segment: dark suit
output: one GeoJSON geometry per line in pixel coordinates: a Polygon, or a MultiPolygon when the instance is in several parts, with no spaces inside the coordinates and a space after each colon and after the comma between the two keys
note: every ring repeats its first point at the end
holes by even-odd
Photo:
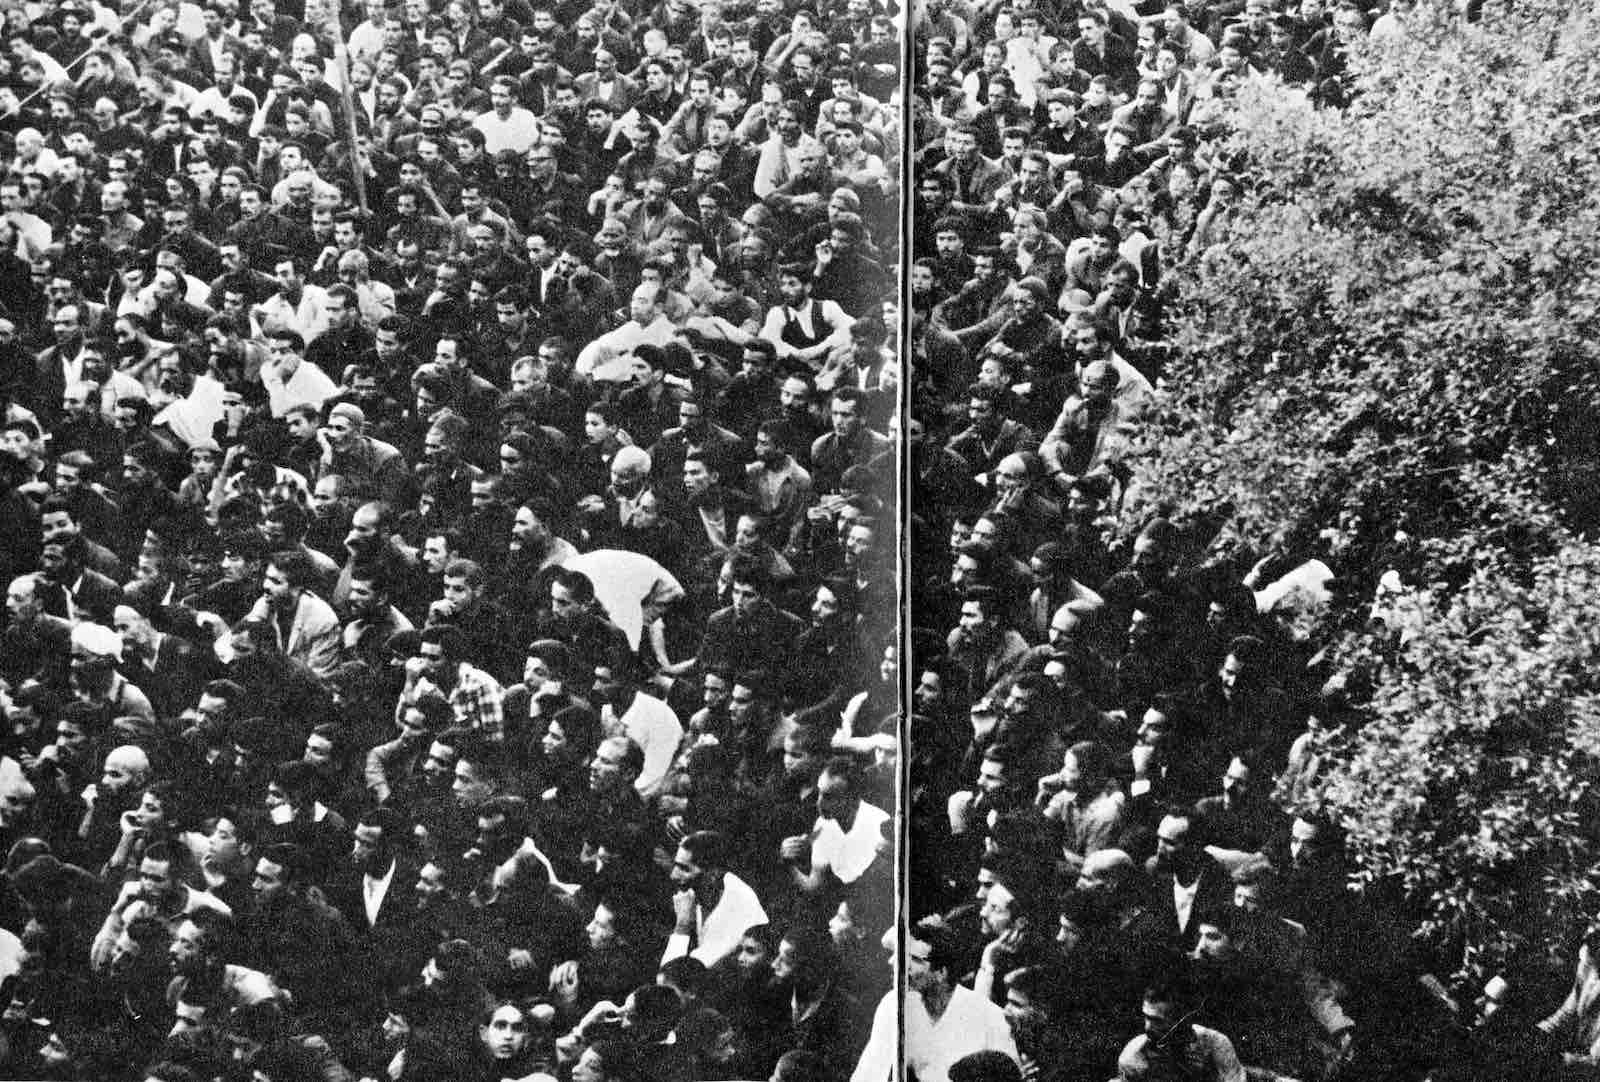
{"type": "Polygon", "coordinates": [[[1185,923],[1179,923],[1174,896],[1174,880],[1171,872],[1160,872],[1156,869],[1154,856],[1145,864],[1150,881],[1149,907],[1152,914],[1159,919],[1163,928],[1180,950],[1187,952],[1193,948],[1198,938],[1198,917],[1207,911],[1232,905],[1234,891],[1231,876],[1217,860],[1202,852],[1196,858],[1201,864],[1199,883],[1185,923]]]}
{"type": "MultiPolygon", "coordinates": [[[[640,92],[637,84],[619,72],[613,76],[613,84],[609,90],[609,96],[605,98],[612,106],[615,114],[619,115],[627,111],[639,97],[640,92]]],[[[575,77],[574,84],[580,101],[585,102],[602,98],[599,76],[592,71],[575,77]]]]}
{"type": "MultiPolygon", "coordinates": [[[[208,38],[203,37],[191,45],[187,57],[189,70],[202,76],[201,87],[216,83],[216,73],[208,38]]],[[[224,33],[220,38],[224,51],[242,55],[246,52],[242,41],[230,34],[224,33]]]]}
{"type": "Polygon", "coordinates": [[[98,622],[111,626],[114,608],[123,601],[122,589],[115,581],[96,571],[85,568],[75,580],[65,584],[77,610],[98,622]]]}
{"type": "Polygon", "coordinates": [[[998,468],[1000,462],[1010,455],[1021,452],[1037,452],[1039,444],[1038,437],[1024,425],[1010,419],[1002,419],[998,430],[986,440],[984,435],[971,425],[950,439],[947,448],[961,455],[976,473],[988,473],[998,468]]]}
{"type": "Polygon", "coordinates": [[[1089,77],[1104,74],[1112,81],[1113,89],[1129,91],[1134,88],[1137,78],[1137,62],[1133,47],[1124,39],[1112,33],[1106,33],[1102,52],[1097,52],[1081,41],[1074,46],[1073,55],[1075,66],[1082,75],[1089,77]]]}
{"type": "Polygon", "coordinates": [[[394,861],[392,878],[380,903],[375,921],[369,920],[365,903],[364,874],[352,868],[346,868],[337,873],[329,884],[326,893],[329,902],[340,911],[351,928],[361,937],[376,945],[383,937],[405,929],[410,923],[415,910],[416,896],[414,892],[418,869],[414,862],[397,857],[394,861]]]}
{"type": "Polygon", "coordinates": [[[759,669],[770,673],[783,670],[791,659],[802,628],[801,620],[760,599],[748,614],[741,616],[731,605],[713,613],[708,621],[700,652],[702,668],[725,667],[735,672],[759,669]]]}
{"type": "Polygon", "coordinates": [[[65,346],[57,345],[40,352],[37,356],[32,398],[34,409],[40,423],[48,429],[55,425],[60,415],[67,381],[64,366],[67,360],[76,356],[83,346],[82,338],[75,338],[65,346]]]}
{"type": "Polygon", "coordinates": [[[592,339],[604,322],[606,314],[615,304],[616,290],[611,281],[592,271],[586,270],[574,275],[564,290],[551,289],[551,295],[547,295],[541,311],[545,333],[586,341],[592,339]]]}
{"type": "Polygon", "coordinates": [[[198,701],[200,689],[213,674],[214,665],[191,643],[172,634],[163,634],[158,641],[153,662],[149,664],[139,660],[125,660],[119,668],[123,675],[145,692],[159,719],[174,718],[198,701]]]}
{"type": "Polygon", "coordinates": [[[66,620],[41,613],[34,622],[25,627],[12,623],[0,633],[0,675],[14,687],[26,679],[37,678],[51,686],[66,687],[67,667],[70,650],[71,624],[66,620]]]}

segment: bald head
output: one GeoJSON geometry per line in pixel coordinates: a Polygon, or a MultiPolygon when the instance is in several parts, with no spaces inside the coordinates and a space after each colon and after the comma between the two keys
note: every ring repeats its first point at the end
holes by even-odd
{"type": "Polygon", "coordinates": [[[1132,857],[1120,849],[1104,849],[1089,855],[1082,866],[1076,886],[1079,891],[1093,891],[1114,892],[1131,879],[1136,870],[1132,857]]]}
{"type": "Polygon", "coordinates": [[[11,827],[22,825],[29,817],[37,796],[35,788],[24,775],[19,772],[7,775],[0,783],[0,826],[11,827]]]}
{"type": "Polygon", "coordinates": [[[1031,472],[1029,460],[1019,453],[1014,453],[1006,456],[1001,460],[996,469],[996,473],[1012,474],[1023,478],[1030,479],[1031,472]]]}
{"type": "Polygon", "coordinates": [[[1082,394],[1086,400],[1108,402],[1114,395],[1120,384],[1120,375],[1113,365],[1105,361],[1094,361],[1084,366],[1080,379],[1082,394]]]}
{"type": "Polygon", "coordinates": [[[141,788],[149,778],[150,764],[147,754],[140,748],[133,745],[122,745],[107,753],[99,789],[113,794],[127,792],[141,788]]]}
{"type": "Polygon", "coordinates": [[[620,480],[638,481],[648,476],[652,468],[652,462],[648,453],[640,447],[630,445],[620,448],[613,458],[611,469],[613,479],[620,480]]]}
{"type": "Polygon", "coordinates": [[[6,601],[7,615],[13,623],[26,622],[39,615],[39,599],[37,593],[37,576],[31,573],[12,579],[8,586],[6,601]]]}

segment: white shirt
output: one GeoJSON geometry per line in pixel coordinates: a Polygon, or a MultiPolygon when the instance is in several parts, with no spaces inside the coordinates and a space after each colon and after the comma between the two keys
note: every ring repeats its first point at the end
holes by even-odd
{"type": "Polygon", "coordinates": [[[868,1041],[851,1076],[851,1082],[893,1082],[898,1061],[898,1033],[899,1029],[898,992],[893,989],[882,997],[875,1011],[868,1041]]]}
{"type": "Polygon", "coordinates": [[[774,132],[761,147],[752,188],[758,199],[765,199],[799,169],[800,152],[806,141],[800,138],[792,146],[784,143],[781,136],[774,132]]]}
{"type": "Polygon", "coordinates": [[[314,364],[303,361],[288,381],[284,381],[277,367],[264,366],[259,376],[268,393],[270,409],[273,417],[280,418],[292,407],[299,404],[308,404],[319,409],[324,401],[339,390],[338,386],[314,364]]]}
{"type": "MultiPolygon", "coordinates": [[[[60,163],[56,153],[47,146],[42,146],[32,162],[24,162],[20,157],[14,158],[11,167],[12,171],[20,175],[31,172],[40,174],[53,180],[59,170],[60,163]]],[[[44,53],[38,53],[40,59],[48,59],[44,53]]]]}
{"type": "Polygon", "coordinates": [[[362,22],[351,34],[348,44],[348,50],[352,60],[361,58],[375,60],[383,50],[385,43],[383,27],[368,20],[362,22]]]}
{"type": "Polygon", "coordinates": [[[285,328],[298,331],[308,345],[328,329],[329,323],[326,307],[327,295],[321,287],[305,283],[299,304],[292,305],[280,291],[259,306],[257,311],[263,331],[270,333],[285,328]]]}
{"type": "Polygon", "coordinates": [[[619,727],[624,734],[640,746],[644,753],[644,768],[634,784],[641,797],[648,799],[656,794],[672,762],[684,734],[681,723],[667,703],[648,695],[638,692],[629,708],[619,719],[611,705],[605,707],[603,720],[619,727]]]}
{"type": "Polygon", "coordinates": [[[814,871],[827,866],[840,881],[847,884],[855,882],[871,865],[877,857],[882,825],[891,817],[887,812],[863,801],[859,806],[851,829],[846,833],[834,819],[817,818],[812,833],[812,862],[814,871]]]}
{"type": "Polygon", "coordinates": [[[832,329],[830,334],[823,340],[833,346],[849,343],[849,329],[854,321],[833,301],[811,299],[797,309],[784,305],[775,305],[768,310],[759,336],[773,343],[780,358],[793,356],[798,348],[782,340],[782,333],[789,319],[793,318],[809,337],[816,337],[820,329],[819,322],[832,329]]]}
{"type": "Polygon", "coordinates": [[[754,926],[768,923],[768,917],[753,889],[732,873],[724,873],[722,897],[708,915],[697,905],[695,917],[697,946],[691,951],[689,936],[673,933],[661,960],[661,965],[686,955],[697,959],[710,968],[734,952],[745,931],[754,926]]]}
{"type": "Polygon", "coordinates": [[[485,136],[485,152],[492,156],[507,148],[521,155],[531,148],[537,140],[539,133],[538,120],[532,112],[522,107],[513,107],[508,116],[503,119],[493,110],[481,114],[472,121],[472,126],[482,131],[485,136]]]}
{"type": "Polygon", "coordinates": [[[373,280],[360,283],[355,287],[361,316],[369,326],[373,326],[386,317],[395,313],[396,302],[393,289],[385,283],[373,280]]]}
{"type": "MultiPolygon", "coordinates": [[[[341,194],[337,187],[320,177],[313,175],[311,184],[313,200],[328,196],[340,196],[341,194]]],[[[270,200],[273,208],[280,208],[288,204],[289,177],[285,177],[275,184],[270,194],[270,200]]],[[[265,115],[264,108],[259,115],[265,115]]]]}
{"type": "Polygon", "coordinates": [[[260,108],[257,96],[246,87],[236,83],[230,94],[224,95],[218,86],[212,85],[200,92],[190,106],[190,115],[196,118],[208,110],[218,117],[227,117],[229,106],[228,98],[235,94],[241,94],[249,97],[253,104],[253,110],[260,108]]]}
{"type": "Polygon", "coordinates": [[[597,382],[624,382],[631,378],[632,362],[607,364],[617,358],[632,352],[637,346],[646,344],[664,346],[676,338],[677,328],[666,316],[659,314],[650,324],[642,326],[633,320],[597,338],[581,351],[574,365],[575,372],[580,375],[587,375],[597,382]]]}
{"type": "Polygon", "coordinates": [[[597,599],[604,607],[611,621],[625,633],[632,649],[637,650],[644,630],[644,608],[646,604],[657,606],[667,604],[685,596],[681,584],[667,569],[650,557],[624,550],[600,549],[570,557],[563,565],[569,570],[582,572],[593,581],[597,599]]]}
{"type": "Polygon", "coordinates": [[[1179,929],[1186,927],[1189,923],[1190,915],[1198,893],[1200,877],[1196,877],[1193,883],[1187,887],[1183,886],[1174,875],[1173,880],[1173,899],[1179,929]]]}
{"type": "Polygon", "coordinates": [[[53,235],[50,225],[43,219],[26,210],[17,210],[4,215],[16,227],[18,235],[16,254],[21,258],[30,259],[51,245],[53,235]]]}
{"type": "Polygon", "coordinates": [[[383,903],[395,873],[396,863],[392,861],[385,875],[379,879],[369,875],[363,875],[363,900],[366,918],[369,926],[376,924],[383,903]]]}
{"type": "Polygon", "coordinates": [[[210,438],[214,424],[225,416],[223,401],[224,385],[207,375],[198,375],[189,395],[171,403],[154,416],[153,425],[168,425],[174,434],[190,446],[201,440],[210,438]]]}
{"type": "MultiPolygon", "coordinates": [[[[184,299],[187,303],[200,307],[209,307],[210,288],[207,283],[193,275],[184,274],[184,299]]],[[[155,309],[155,284],[151,283],[141,288],[135,296],[139,307],[132,309],[148,317],[155,309]]],[[[119,304],[119,315],[124,313],[119,304]]]]}
{"type": "Polygon", "coordinates": [[[919,1082],[948,1082],[948,1070],[955,1062],[972,1053],[987,1050],[1000,1051],[1019,1063],[1020,1059],[1009,1025],[1001,1008],[967,987],[954,986],[946,1011],[935,1023],[919,994],[909,994],[904,1001],[904,1057],[907,1068],[914,1071],[919,1082]]]}
{"type": "Polygon", "coordinates": [[[0,929],[0,981],[4,981],[20,972],[25,953],[20,938],[8,930],[0,929]]]}
{"type": "Polygon", "coordinates": [[[101,388],[100,395],[100,413],[108,420],[113,419],[116,402],[121,398],[145,399],[149,397],[144,385],[126,373],[118,370],[112,370],[101,388]]]}

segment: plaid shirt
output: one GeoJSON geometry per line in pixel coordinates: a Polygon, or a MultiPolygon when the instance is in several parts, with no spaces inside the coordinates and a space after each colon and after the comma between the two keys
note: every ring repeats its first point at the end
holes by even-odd
{"type": "Polygon", "coordinates": [[[454,711],[457,721],[474,730],[489,728],[499,729],[503,724],[503,710],[504,688],[492,677],[464,662],[459,665],[457,680],[454,687],[447,696],[436,684],[426,678],[418,680],[410,694],[402,694],[397,715],[403,714],[405,708],[427,695],[445,698],[454,711]]]}

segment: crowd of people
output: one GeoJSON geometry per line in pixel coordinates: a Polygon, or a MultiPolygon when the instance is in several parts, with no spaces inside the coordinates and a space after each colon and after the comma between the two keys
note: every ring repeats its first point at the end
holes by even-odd
{"type": "MultiPolygon", "coordinates": [[[[1302,800],[1319,774],[1318,735],[1356,723],[1367,688],[1305,633],[1305,605],[1363,606],[1360,583],[1339,584],[1325,564],[1266,555],[1229,529],[1226,507],[1201,514],[1160,505],[1139,490],[1137,457],[1150,451],[1172,353],[1167,320],[1173,266],[1226,250],[1249,174],[1228,136],[1239,90],[1248,84],[1336,109],[1349,100],[1350,50],[1403,44],[1412,1],[1218,0],[928,0],[916,24],[910,153],[915,187],[908,306],[910,506],[913,536],[909,727],[910,928],[906,942],[905,1057],[920,1082],[1174,1079],[1499,1078],[1510,1063],[1546,1078],[1561,1070],[1533,1043],[1528,989],[1494,983],[1478,1004],[1456,1004],[1428,974],[1399,906],[1352,891],[1339,829],[1302,800]],[[1521,1049],[1486,1067],[1485,1048],[1521,1049]]],[[[1580,1071],[1593,1060],[1595,969],[1588,954],[1565,1006],[1546,1021],[1580,1071]]]]}
{"type": "Polygon", "coordinates": [[[900,687],[896,585],[900,14],[882,1],[374,0],[340,9],[317,0],[48,0],[7,9],[0,109],[0,575],[7,592],[0,652],[0,1076],[123,1082],[838,1080],[850,1077],[889,996],[900,687]]]}

